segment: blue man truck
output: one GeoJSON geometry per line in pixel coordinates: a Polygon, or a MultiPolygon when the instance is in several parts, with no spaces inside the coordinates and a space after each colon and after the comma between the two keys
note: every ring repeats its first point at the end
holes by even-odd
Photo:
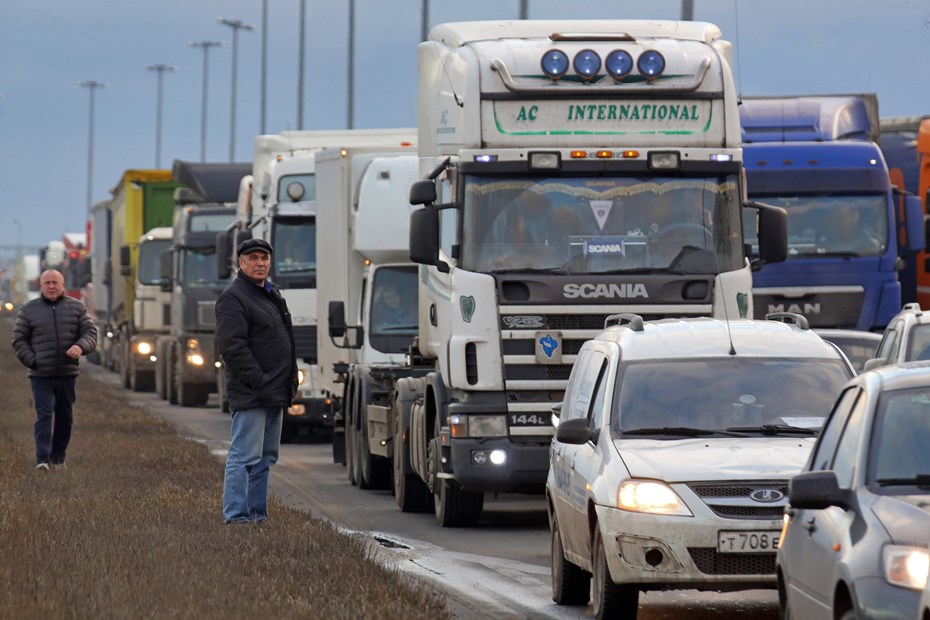
{"type": "MultiPolygon", "coordinates": [[[[916,196],[907,196],[897,203],[884,157],[878,145],[879,131],[877,100],[873,94],[853,95],[744,98],[739,108],[749,200],[784,208],[788,215],[788,257],[786,262],[767,264],[753,273],[754,316],[758,319],[771,312],[788,311],[804,314],[813,326],[880,331],[902,306],[901,274],[907,256],[923,249],[925,236],[920,202],[916,196]]],[[[744,231],[755,231],[754,212],[744,211],[744,231]]]]}

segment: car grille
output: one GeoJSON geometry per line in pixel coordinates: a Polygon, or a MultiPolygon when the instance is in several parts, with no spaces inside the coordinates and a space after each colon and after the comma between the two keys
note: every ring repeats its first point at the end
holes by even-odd
{"type": "Polygon", "coordinates": [[[733,519],[774,520],[781,519],[787,502],[788,484],[783,480],[761,480],[715,483],[689,483],[688,487],[705,502],[708,507],[719,517],[733,519]],[[760,502],[751,498],[752,493],[760,490],[768,490],[781,494],[780,500],[769,502],[760,502]]]}
{"type": "Polygon", "coordinates": [[[700,572],[709,575],[775,575],[775,560],[776,554],[772,553],[760,554],[720,554],[713,548],[697,548],[689,547],[688,551],[692,560],[700,572]]]}

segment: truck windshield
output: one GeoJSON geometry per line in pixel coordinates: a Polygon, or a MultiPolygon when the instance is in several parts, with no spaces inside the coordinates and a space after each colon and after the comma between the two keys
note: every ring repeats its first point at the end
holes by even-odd
{"type": "Polygon", "coordinates": [[[212,288],[225,287],[231,278],[221,279],[217,273],[217,265],[215,247],[188,249],[183,251],[181,256],[184,281],[189,287],[208,287],[212,288]]]}
{"type": "Polygon", "coordinates": [[[461,234],[461,267],[482,272],[525,270],[559,273],[608,273],[643,271],[710,274],[734,270],[743,267],[738,186],[736,176],[680,177],[632,176],[523,177],[473,176],[465,177],[461,234]]]}
{"type": "Polygon", "coordinates": [[[727,359],[701,359],[632,363],[625,365],[617,382],[611,416],[612,431],[621,434],[639,429],[684,428],[717,431],[774,428],[785,426],[819,430],[843,384],[851,377],[841,362],[829,360],[731,358],[727,359]]]}
{"type": "MultiPolygon", "coordinates": [[[[799,258],[849,256],[878,256],[883,254],[888,246],[887,196],[883,194],[867,195],[815,195],[753,196],[752,200],[784,208],[787,212],[788,236],[788,260],[799,258]]],[[[749,231],[756,231],[757,210],[746,209],[744,215],[744,228],[747,232],[747,242],[753,246],[753,253],[757,252],[757,240],[749,238],[749,231]]]]}
{"type": "Polygon", "coordinates": [[[140,244],[138,258],[137,271],[139,283],[146,285],[156,285],[161,282],[160,273],[160,255],[169,248],[172,242],[170,239],[155,239],[145,241],[140,244]]]}
{"type": "Polygon", "coordinates": [[[272,280],[283,288],[316,288],[316,256],[315,217],[297,217],[293,218],[279,217],[273,221],[271,242],[274,249],[272,256],[272,280]]]}
{"type": "Polygon", "coordinates": [[[372,302],[370,328],[370,336],[416,335],[418,330],[418,283],[416,266],[407,267],[385,267],[378,269],[375,275],[372,288],[372,302]]]}

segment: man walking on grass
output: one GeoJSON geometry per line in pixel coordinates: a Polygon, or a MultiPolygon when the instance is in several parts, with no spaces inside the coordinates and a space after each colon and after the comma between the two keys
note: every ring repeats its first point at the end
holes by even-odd
{"type": "Polygon", "coordinates": [[[216,344],[225,366],[227,393],[232,418],[231,439],[224,476],[223,515],[225,524],[260,522],[267,519],[267,492],[270,466],[277,462],[284,411],[292,402],[297,390],[297,368],[291,316],[278,287],[267,279],[273,248],[266,240],[250,239],[240,243],[237,249],[239,268],[237,276],[218,298],[216,305],[216,344]]]}
{"type": "Polygon", "coordinates": [[[64,278],[57,270],[45,270],[40,277],[41,296],[22,305],[13,328],[12,344],[17,358],[28,370],[36,412],[34,431],[36,447],[36,470],[48,470],[50,466],[63,466],[72,431],[76,380],[79,373],[79,358],[94,351],[97,341],[97,330],[83,303],[64,294],[64,278]]]}

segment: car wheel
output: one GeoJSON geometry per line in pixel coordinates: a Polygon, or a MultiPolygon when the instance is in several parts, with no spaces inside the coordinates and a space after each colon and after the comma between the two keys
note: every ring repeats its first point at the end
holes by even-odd
{"type": "Polygon", "coordinates": [[[591,575],[579,567],[566,560],[563,547],[558,522],[553,511],[553,516],[551,528],[551,569],[552,595],[553,601],[559,605],[586,605],[590,598],[591,575]]]}
{"type": "Polygon", "coordinates": [[[638,609],[639,590],[633,586],[615,584],[611,578],[606,558],[606,552],[601,536],[599,526],[595,526],[595,531],[593,549],[593,589],[592,596],[594,616],[597,620],[604,620],[610,618],[623,618],[627,620],[636,620],[638,609]]]}

